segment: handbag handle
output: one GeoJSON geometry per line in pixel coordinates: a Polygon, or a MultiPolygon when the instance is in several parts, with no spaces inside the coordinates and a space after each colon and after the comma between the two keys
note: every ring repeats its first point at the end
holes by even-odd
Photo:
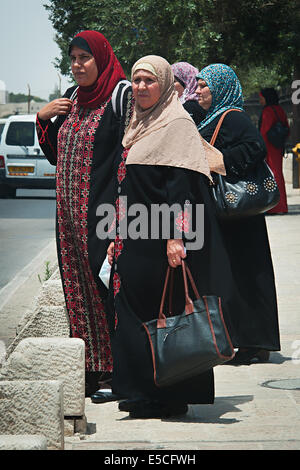
{"type": "MultiPolygon", "coordinates": [[[[182,259],[182,269],[184,285],[185,299],[185,308],[186,314],[190,314],[194,311],[193,302],[189,295],[188,288],[187,277],[186,273],[187,273],[193,290],[197,299],[201,298],[200,297],[194,281],[190,270],[186,264],[186,262],[182,259]]],[[[159,314],[158,322],[157,326],[161,328],[166,326],[166,317],[163,312],[165,301],[167,289],[170,277],[171,277],[170,293],[169,302],[169,308],[171,304],[173,289],[173,280],[174,268],[168,266],[163,291],[160,307],[159,314]]],[[[172,311],[170,307],[170,312],[172,311]]]]}
{"type": "Polygon", "coordinates": [[[225,117],[229,112],[234,111],[236,111],[243,112],[239,109],[229,109],[224,112],[219,120],[218,124],[217,125],[210,141],[210,145],[214,146],[216,139],[223,121],[225,117]]]}
{"type": "MultiPolygon", "coordinates": [[[[169,299],[169,313],[168,317],[173,315],[172,302],[173,295],[174,281],[174,274],[175,270],[174,268],[170,268],[170,278],[169,299]]],[[[186,262],[183,261],[183,269],[186,269],[183,272],[183,277],[185,282],[186,277],[185,272],[186,271],[188,275],[192,288],[197,299],[201,298],[200,297],[196,286],[194,281],[190,270],[186,262]]],[[[186,287],[185,292],[189,293],[188,292],[187,282],[185,283],[186,287]]]]}

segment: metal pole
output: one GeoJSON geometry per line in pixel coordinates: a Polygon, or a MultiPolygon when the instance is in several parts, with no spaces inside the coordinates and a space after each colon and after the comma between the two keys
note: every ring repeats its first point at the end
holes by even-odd
{"type": "Polygon", "coordinates": [[[30,109],[31,93],[30,86],[29,84],[27,85],[28,89],[28,114],[30,114],[30,109]]]}
{"type": "Polygon", "coordinates": [[[63,96],[61,94],[61,77],[59,73],[57,73],[59,78],[59,97],[63,96]]]}

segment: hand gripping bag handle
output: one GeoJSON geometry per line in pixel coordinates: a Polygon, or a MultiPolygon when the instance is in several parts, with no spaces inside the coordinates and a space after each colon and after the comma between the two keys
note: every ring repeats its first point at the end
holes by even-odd
{"type": "MultiPolygon", "coordinates": [[[[182,260],[182,269],[184,286],[185,298],[185,311],[187,315],[194,311],[193,302],[189,295],[187,279],[187,273],[193,290],[195,295],[198,300],[200,297],[191,273],[189,268],[184,260],[182,260]]],[[[166,326],[166,317],[163,312],[166,296],[167,288],[171,277],[170,290],[169,303],[169,307],[170,315],[172,310],[171,307],[173,288],[173,279],[174,269],[168,266],[163,291],[160,307],[157,327],[161,328],[166,326]]]]}

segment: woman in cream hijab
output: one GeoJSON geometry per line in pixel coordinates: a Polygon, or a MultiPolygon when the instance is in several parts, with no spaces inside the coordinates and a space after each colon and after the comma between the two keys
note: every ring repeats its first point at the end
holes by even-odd
{"type": "MultiPolygon", "coordinates": [[[[116,217],[111,227],[115,232],[115,239],[108,251],[112,269],[110,285],[110,325],[114,367],[113,372],[113,392],[127,399],[119,403],[119,411],[127,411],[134,418],[168,417],[188,412],[188,403],[214,403],[214,382],[212,370],[172,387],[158,388],[154,383],[152,362],[150,350],[142,323],[157,318],[168,264],[174,268],[180,266],[182,258],[186,258],[200,293],[220,295],[230,289],[227,283],[230,278],[229,264],[221,241],[208,189],[211,170],[225,173],[221,155],[201,138],[192,119],[183,107],[174,88],[174,77],[170,64],[162,57],[146,56],[135,63],[132,70],[132,84],[135,106],[122,142],[124,150],[116,169],[116,217]],[[158,218],[156,210],[159,206],[165,208],[158,218]],[[200,205],[204,205],[204,215],[199,212],[200,205]]],[[[184,311],[184,296],[181,267],[174,272],[174,314],[184,311]]]]}

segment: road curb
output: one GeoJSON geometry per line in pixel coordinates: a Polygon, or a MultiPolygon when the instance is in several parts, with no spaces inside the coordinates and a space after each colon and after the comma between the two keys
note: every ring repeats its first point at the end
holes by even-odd
{"type": "Polygon", "coordinates": [[[17,291],[28,279],[33,273],[38,272],[41,267],[48,259],[53,257],[53,251],[56,250],[56,243],[53,239],[42,251],[38,253],[35,258],[22,269],[13,279],[0,290],[0,300],[1,298],[0,307],[0,311],[2,310],[12,297],[17,291]]]}

